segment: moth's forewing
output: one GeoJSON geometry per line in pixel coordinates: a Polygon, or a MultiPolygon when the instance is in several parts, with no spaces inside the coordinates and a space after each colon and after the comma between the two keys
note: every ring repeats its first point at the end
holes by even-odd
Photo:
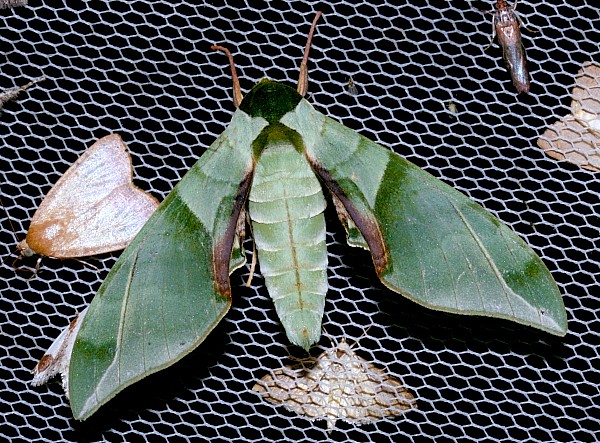
{"type": "Polygon", "coordinates": [[[178,184],[117,261],[92,302],[75,343],[69,373],[71,407],[75,418],[83,420],[127,386],[144,377],[174,363],[198,346],[226,313],[230,305],[230,288],[229,283],[230,261],[238,219],[252,172],[252,143],[267,122],[260,118],[252,118],[238,110],[228,127],[178,184]]]}
{"type": "Polygon", "coordinates": [[[156,199],[133,184],[131,158],[121,137],[116,134],[111,134],[97,141],[69,168],[46,195],[32,219],[24,245],[40,255],[58,258],[73,258],[99,254],[125,248],[157,208],[159,203],[156,199]]]}

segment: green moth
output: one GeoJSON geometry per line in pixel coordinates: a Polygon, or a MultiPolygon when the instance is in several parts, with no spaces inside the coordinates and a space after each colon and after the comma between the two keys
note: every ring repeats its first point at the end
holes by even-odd
{"type": "Polygon", "coordinates": [[[261,80],[243,100],[230,53],[236,109],[230,124],[172,191],[117,261],[91,304],[74,341],[68,372],[68,390],[74,417],[83,420],[127,386],[174,363],[197,347],[224,316],[231,305],[230,273],[245,262],[241,243],[248,214],[262,274],[290,342],[306,349],[319,340],[326,292],[328,288],[323,189],[327,188],[348,234],[348,244],[370,250],[377,275],[388,288],[432,309],[457,313],[505,318],[562,336],[567,332],[566,312],[559,292],[544,263],[516,234],[471,200],[399,156],[316,111],[303,97],[306,91],[308,50],[318,15],[310,32],[297,90],[270,80],[261,80]]]}

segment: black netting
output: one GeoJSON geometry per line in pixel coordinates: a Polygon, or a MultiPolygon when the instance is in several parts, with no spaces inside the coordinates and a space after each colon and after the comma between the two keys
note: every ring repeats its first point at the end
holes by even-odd
{"type": "Polygon", "coordinates": [[[48,78],[5,105],[0,118],[1,197],[20,239],[43,196],[74,160],[95,140],[114,131],[122,135],[132,153],[137,184],[162,199],[228,123],[233,111],[230,73],[224,55],[210,51],[210,44],[224,44],[234,52],[244,92],[264,76],[295,84],[309,26],[316,9],[324,9],[311,52],[309,98],[318,110],[401,154],[477,201],[521,235],[542,256],[562,291],[569,316],[569,334],[563,339],[506,321],[451,315],[427,310],[385,289],[378,281],[365,252],[348,247],[332,209],[328,209],[329,283],[322,346],[329,347],[329,338],[355,340],[370,326],[356,348],[358,354],[402,379],[418,399],[419,408],[399,418],[356,427],[340,421],[329,436],[325,422],[312,422],[262,400],[251,388],[268,371],[286,364],[287,341],[259,273],[250,288],[243,287],[249,267],[233,274],[233,310],[197,350],[177,364],[130,387],[83,424],[73,420],[59,383],[32,388],[30,370],[68,321],[90,301],[118,254],[90,260],[100,271],[73,260],[44,259],[38,278],[17,272],[11,267],[16,240],[6,214],[1,214],[2,255],[1,284],[0,436],[12,441],[136,441],[195,437],[253,441],[368,441],[536,441],[592,442],[600,428],[598,284],[600,205],[597,175],[548,157],[535,144],[547,126],[570,112],[570,96],[576,73],[585,61],[600,61],[600,19],[596,0],[520,2],[517,10],[536,33],[523,32],[532,74],[531,94],[516,96],[497,44],[483,52],[491,37],[491,17],[474,9],[492,9],[492,2],[337,2],[250,2],[251,6],[229,6],[217,1],[201,4],[162,1],[46,2],[30,0],[28,6],[0,10],[1,91],[43,76],[48,78]],[[350,76],[358,88],[357,96],[347,92],[350,76]]]}

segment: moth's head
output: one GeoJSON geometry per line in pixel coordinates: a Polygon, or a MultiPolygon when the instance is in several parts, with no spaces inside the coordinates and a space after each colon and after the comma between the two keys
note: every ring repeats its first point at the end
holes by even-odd
{"type": "Polygon", "coordinates": [[[294,109],[301,99],[306,94],[308,87],[308,56],[316,24],[322,13],[318,11],[313,21],[305,50],[304,57],[300,66],[300,73],[297,90],[291,88],[280,83],[265,79],[261,80],[250,92],[245,98],[243,98],[232,54],[226,47],[213,45],[211,50],[219,50],[225,53],[229,60],[231,69],[233,84],[233,100],[235,106],[253,117],[260,116],[266,119],[270,124],[277,121],[288,112],[294,109]]]}
{"type": "Polygon", "coordinates": [[[22,257],[27,258],[31,257],[36,254],[29,246],[25,239],[18,244],[16,248],[17,252],[20,256],[22,259],[22,257]]]}
{"type": "Polygon", "coordinates": [[[302,97],[296,90],[282,83],[276,82],[265,78],[256,84],[252,89],[243,99],[238,108],[253,117],[263,117],[270,123],[274,123],[278,121],[287,113],[295,109],[302,97]]]}

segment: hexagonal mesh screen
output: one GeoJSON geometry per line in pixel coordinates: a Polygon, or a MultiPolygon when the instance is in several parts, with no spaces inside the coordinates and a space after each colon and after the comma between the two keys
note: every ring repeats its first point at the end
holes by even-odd
{"type": "Polygon", "coordinates": [[[598,175],[546,156],[535,144],[545,128],[569,112],[575,75],[585,61],[600,61],[600,18],[593,0],[566,3],[557,0],[519,3],[518,12],[537,33],[522,31],[532,74],[531,93],[517,97],[496,43],[484,52],[491,36],[491,16],[475,9],[492,9],[492,1],[454,2],[399,1],[391,2],[258,2],[239,8],[216,1],[204,3],[161,1],[45,2],[30,0],[28,6],[0,10],[2,63],[0,90],[22,85],[42,75],[47,79],[5,104],[0,119],[1,197],[10,217],[1,214],[2,242],[0,396],[0,435],[11,441],[140,441],[174,437],[258,441],[374,441],[386,438],[395,441],[596,441],[600,418],[598,384],[592,380],[600,373],[598,308],[599,212],[598,175]],[[114,131],[122,135],[132,153],[136,183],[162,200],[229,122],[233,111],[230,71],[224,55],[210,51],[210,44],[225,44],[234,53],[244,92],[264,76],[294,84],[314,11],[322,6],[324,14],[317,28],[310,59],[309,99],[318,110],[407,158],[477,201],[522,236],[544,260],[560,287],[569,314],[569,333],[563,339],[507,321],[447,314],[425,309],[384,288],[378,281],[367,253],[350,247],[332,209],[328,209],[329,283],[323,337],[313,356],[345,337],[352,344],[370,327],[354,348],[357,354],[400,379],[418,399],[418,408],[398,417],[358,426],[339,421],[329,435],[324,421],[313,422],[265,401],[251,390],[255,382],[268,372],[289,363],[288,354],[303,355],[289,346],[258,269],[250,288],[245,287],[249,266],[232,274],[233,309],[200,347],[177,364],[130,387],[85,422],[74,421],[58,381],[32,388],[30,370],[73,316],[90,302],[118,254],[88,259],[98,270],[74,260],[44,259],[38,277],[13,269],[14,249],[42,198],[67,168],[97,139],[114,131]],[[348,91],[350,77],[358,89],[355,96],[348,91]]]}

